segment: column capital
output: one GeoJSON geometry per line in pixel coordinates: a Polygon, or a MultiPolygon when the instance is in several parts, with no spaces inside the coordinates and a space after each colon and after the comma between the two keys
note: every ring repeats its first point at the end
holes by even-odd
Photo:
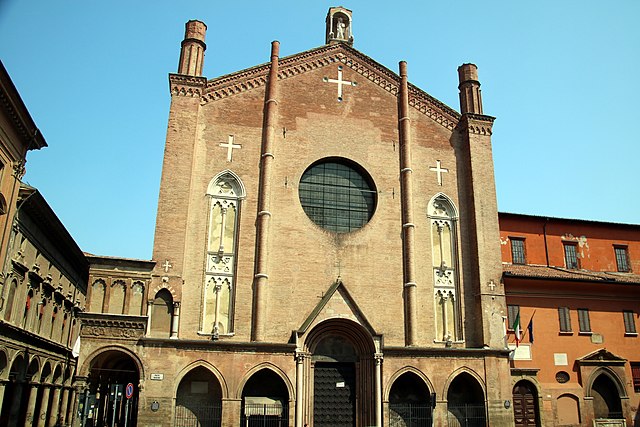
{"type": "Polygon", "coordinates": [[[306,359],[310,357],[310,355],[308,352],[300,351],[296,350],[294,357],[297,363],[303,363],[305,360],[306,359]]]}
{"type": "Polygon", "coordinates": [[[376,353],[374,354],[374,358],[376,365],[381,365],[384,358],[382,353],[376,353]]]}

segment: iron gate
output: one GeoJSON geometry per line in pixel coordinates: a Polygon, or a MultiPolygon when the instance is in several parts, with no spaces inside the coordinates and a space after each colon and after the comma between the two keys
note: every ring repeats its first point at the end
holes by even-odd
{"type": "Polygon", "coordinates": [[[448,405],[448,427],[486,427],[486,412],[484,404],[460,404],[458,405],[448,405]]]}
{"type": "Polygon", "coordinates": [[[288,415],[288,404],[255,404],[245,403],[244,406],[241,417],[241,427],[287,427],[289,422],[288,415]]]}
{"type": "Polygon", "coordinates": [[[401,404],[395,403],[389,405],[389,427],[432,427],[432,406],[429,404],[401,404]]]}
{"type": "Polygon", "coordinates": [[[221,427],[221,420],[222,408],[220,403],[216,404],[196,405],[189,404],[189,406],[177,405],[175,415],[175,427],[221,427]]]}

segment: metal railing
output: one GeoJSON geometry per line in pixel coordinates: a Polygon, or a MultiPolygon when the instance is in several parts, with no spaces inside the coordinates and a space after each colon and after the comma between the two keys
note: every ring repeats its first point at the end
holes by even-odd
{"type": "Polygon", "coordinates": [[[448,414],[447,419],[449,427],[484,427],[487,425],[486,420],[486,410],[484,404],[460,404],[454,405],[450,404],[447,406],[448,414]]]}
{"type": "Polygon", "coordinates": [[[222,407],[220,403],[215,404],[199,405],[188,404],[189,406],[178,405],[176,406],[174,427],[220,427],[221,423],[222,407]]]}
{"type": "Polygon", "coordinates": [[[430,404],[398,404],[394,403],[389,405],[389,427],[432,427],[432,408],[430,404]]]}
{"type": "Polygon", "coordinates": [[[289,423],[288,410],[288,405],[274,404],[251,404],[245,403],[242,413],[241,420],[241,427],[288,427],[289,423]]]}

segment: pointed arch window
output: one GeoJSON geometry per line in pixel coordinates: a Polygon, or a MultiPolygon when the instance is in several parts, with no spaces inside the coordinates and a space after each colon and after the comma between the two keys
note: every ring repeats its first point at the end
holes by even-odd
{"type": "Polygon", "coordinates": [[[225,171],[214,178],[209,185],[207,193],[210,199],[206,261],[205,271],[204,298],[201,327],[201,333],[216,336],[233,333],[233,318],[237,253],[238,224],[240,216],[241,202],[245,196],[244,186],[240,180],[233,172],[225,171]]]}
{"type": "Polygon", "coordinates": [[[436,341],[450,342],[462,340],[462,336],[460,312],[458,269],[457,232],[457,214],[453,202],[443,194],[439,194],[432,199],[429,205],[428,215],[431,223],[432,265],[434,284],[434,304],[436,324],[436,341]]]}

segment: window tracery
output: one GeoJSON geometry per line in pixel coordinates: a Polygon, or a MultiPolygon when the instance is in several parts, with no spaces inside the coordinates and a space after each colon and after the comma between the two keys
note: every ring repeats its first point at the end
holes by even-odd
{"type": "Polygon", "coordinates": [[[213,179],[210,184],[207,193],[210,199],[207,247],[205,271],[204,298],[202,317],[201,333],[210,334],[215,338],[221,335],[233,333],[233,317],[235,277],[237,250],[238,219],[240,214],[241,202],[245,195],[244,188],[238,177],[230,171],[225,171],[213,179]]]}
{"type": "Polygon", "coordinates": [[[431,223],[432,263],[434,286],[434,297],[436,328],[436,341],[450,342],[462,340],[459,294],[459,284],[457,266],[458,261],[457,252],[457,216],[455,207],[452,201],[442,193],[433,198],[430,204],[428,213],[431,223]]]}

